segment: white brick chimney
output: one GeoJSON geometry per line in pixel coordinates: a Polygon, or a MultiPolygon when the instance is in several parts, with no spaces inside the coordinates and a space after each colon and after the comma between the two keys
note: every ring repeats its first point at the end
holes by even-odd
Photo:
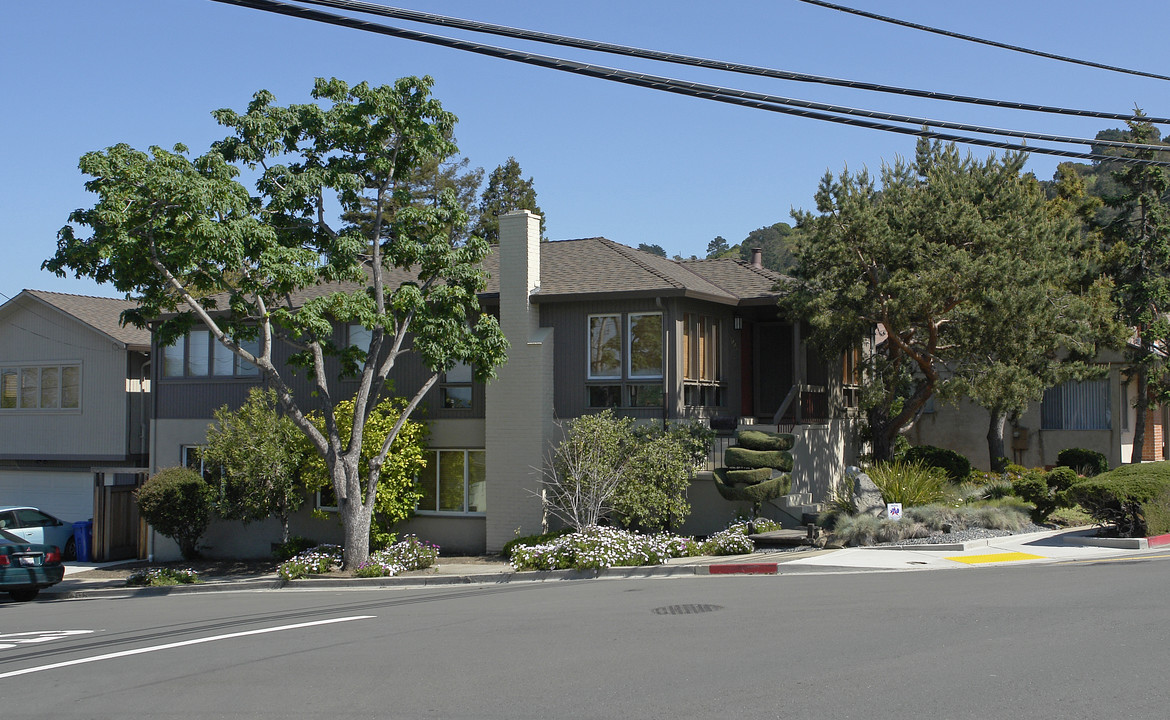
{"type": "Polygon", "coordinates": [[[540,475],[553,433],[553,329],[540,327],[539,306],[531,302],[531,295],[540,288],[540,216],[521,209],[499,216],[500,237],[499,247],[500,326],[509,343],[507,363],[497,369],[497,378],[487,384],[485,434],[487,509],[486,545],[489,552],[498,551],[519,532],[522,536],[543,532],[543,509],[540,497],[540,475]]]}

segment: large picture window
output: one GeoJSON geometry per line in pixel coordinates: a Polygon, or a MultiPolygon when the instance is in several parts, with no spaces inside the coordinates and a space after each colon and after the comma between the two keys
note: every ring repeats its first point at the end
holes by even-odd
{"type": "Polygon", "coordinates": [[[486,477],[485,454],[483,450],[437,450],[429,452],[427,467],[418,475],[423,495],[417,507],[418,511],[424,513],[478,514],[486,512],[486,477]]]}
{"type": "Polygon", "coordinates": [[[1041,429],[1078,430],[1102,430],[1111,428],[1110,396],[1108,378],[1085,381],[1069,381],[1045,391],[1042,402],[1041,415],[1041,429]]]}
{"type": "Polygon", "coordinates": [[[639,408],[662,407],[665,399],[664,387],[661,381],[664,376],[663,314],[659,312],[632,312],[624,315],[620,313],[589,315],[588,342],[589,352],[587,381],[585,389],[587,406],[591,408],[609,408],[624,407],[639,408]]]}
{"type": "Polygon", "coordinates": [[[621,315],[589,315],[589,364],[588,377],[592,379],[603,378],[620,378],[622,371],[621,315]]]}
{"type": "Polygon", "coordinates": [[[47,364],[42,365],[11,367],[0,367],[0,410],[80,410],[80,364],[63,365],[47,364]]]}
{"type": "Polygon", "coordinates": [[[634,378],[661,378],[663,374],[663,346],[662,313],[649,313],[639,314],[631,313],[628,317],[630,345],[630,356],[629,377],[634,378]]]}
{"type": "MultiPolygon", "coordinates": [[[[256,366],[242,359],[221,343],[206,329],[193,329],[170,345],[162,348],[163,377],[172,378],[179,377],[240,376],[256,376],[259,372],[256,366]]],[[[259,339],[239,341],[240,346],[255,355],[259,352],[259,339]]]]}

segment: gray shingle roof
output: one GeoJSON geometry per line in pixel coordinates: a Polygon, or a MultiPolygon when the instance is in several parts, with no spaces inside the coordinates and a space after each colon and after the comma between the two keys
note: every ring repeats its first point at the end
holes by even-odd
{"type": "Polygon", "coordinates": [[[24,290],[25,293],[91,327],[128,347],[136,349],[145,349],[150,347],[150,331],[132,326],[121,326],[120,316],[123,311],[134,309],[138,304],[129,300],[67,294],[37,290],[24,290]]]}
{"type": "MultiPolygon", "coordinates": [[[[533,297],[533,301],[568,300],[582,297],[646,295],[692,297],[732,305],[746,299],[776,298],[772,287],[784,277],[769,270],[757,269],[737,260],[697,261],[677,261],[642,251],[602,238],[589,238],[541,243],[541,283],[539,291],[533,297]]],[[[498,256],[494,253],[483,262],[490,277],[487,292],[498,293],[498,256]]]]}

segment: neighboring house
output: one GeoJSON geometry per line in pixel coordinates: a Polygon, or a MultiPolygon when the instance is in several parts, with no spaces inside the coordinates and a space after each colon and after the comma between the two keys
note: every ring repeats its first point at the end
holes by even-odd
{"type": "MultiPolygon", "coordinates": [[[[822,497],[844,462],[846,427],[841,362],[823,363],[801,343],[800,328],[779,318],[775,286],[786,279],[755,264],[732,259],[672,261],[600,238],[540,243],[539,217],[524,211],[502,215],[499,249],[484,262],[490,285],[480,298],[485,312],[495,313],[510,344],[507,361],[490,384],[473,383],[469,368],[457,368],[443,376],[425,401],[432,466],[422,475],[426,488],[416,516],[401,526],[453,552],[496,551],[515,536],[541,532],[543,517],[539,491],[540,470],[559,435],[558,421],[609,408],[649,423],[700,417],[730,427],[752,423],[791,426],[800,420],[793,490],[822,497]]],[[[151,468],[194,463],[192,449],[204,443],[209,419],[219,405],[238,406],[261,380],[256,371],[221,349],[205,329],[194,329],[176,346],[157,349],[151,468]]],[[[695,509],[684,530],[711,533],[728,523],[738,508],[718,496],[711,479],[698,479],[689,498],[695,509]]],[[[241,554],[269,550],[265,541],[279,536],[274,526],[213,526],[206,541],[212,554],[241,554]]],[[[400,394],[409,394],[427,375],[415,357],[401,359],[393,377],[400,394]]],[[[337,522],[312,521],[304,511],[295,519],[291,532],[323,540],[339,537],[337,522]]],[[[338,327],[336,342],[352,344],[368,341],[360,328],[338,327]]],[[[297,396],[308,400],[312,388],[302,377],[291,383],[297,396]]],[[[332,288],[308,289],[295,302],[332,288]]],[[[288,352],[277,347],[277,363],[288,352]]]]}
{"type": "MultiPolygon", "coordinates": [[[[1135,382],[1127,380],[1123,370],[1126,364],[1121,353],[1106,351],[1098,356],[1098,362],[1107,368],[1099,379],[1066,382],[1047,390],[1041,402],[1035,403],[1005,428],[1005,454],[1011,462],[1029,467],[1051,466],[1056,463],[1059,452],[1067,448],[1085,448],[1104,453],[1111,467],[1131,462],[1136,410],[1133,406],[1135,382]]],[[[933,445],[954,450],[969,458],[976,467],[987,470],[990,460],[987,446],[988,412],[964,398],[956,405],[932,401],[907,435],[912,445],[933,445]]],[[[1167,408],[1155,405],[1148,413],[1143,448],[1143,461],[1165,460],[1168,456],[1166,434],[1167,408]]]]}
{"type": "MultiPolygon", "coordinates": [[[[134,468],[145,468],[148,458],[149,366],[150,332],[120,325],[120,313],[135,306],[131,301],[30,290],[25,290],[0,307],[0,505],[34,505],[70,523],[95,517],[95,502],[104,503],[100,493],[95,494],[95,476],[104,484],[135,483],[134,468]]],[[[131,518],[122,517],[129,533],[137,535],[136,514],[131,518]]]]}

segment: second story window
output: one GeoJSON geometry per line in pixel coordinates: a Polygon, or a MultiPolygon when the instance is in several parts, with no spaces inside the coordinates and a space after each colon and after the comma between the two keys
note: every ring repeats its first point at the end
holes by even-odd
{"type": "Polygon", "coordinates": [[[689,406],[721,406],[725,404],[722,379],[720,325],[718,318],[687,312],[684,316],[683,341],[683,369],[685,404],[689,406]]]}
{"type": "Polygon", "coordinates": [[[589,360],[588,377],[592,379],[599,378],[620,378],[622,373],[622,355],[621,316],[617,314],[611,315],[589,315],[589,360]]]}
{"type": "MultiPolygon", "coordinates": [[[[259,375],[258,368],[253,364],[243,360],[221,343],[206,329],[193,329],[170,345],[161,348],[163,377],[173,378],[182,377],[206,377],[215,376],[230,377],[237,376],[242,377],[259,375]]],[[[259,352],[259,340],[240,340],[240,346],[254,355],[259,352]]]]}
{"type": "Polygon", "coordinates": [[[47,364],[43,365],[12,367],[0,367],[0,410],[80,410],[80,364],[61,365],[47,364]]]}
{"type": "Polygon", "coordinates": [[[592,408],[623,407],[640,408],[663,407],[665,396],[663,384],[664,364],[663,316],[661,312],[633,312],[623,315],[618,313],[588,316],[588,366],[586,390],[586,404],[592,408]]]}
{"type": "Polygon", "coordinates": [[[440,388],[443,408],[470,408],[472,404],[472,366],[462,363],[458,363],[444,374],[440,388]]]}

